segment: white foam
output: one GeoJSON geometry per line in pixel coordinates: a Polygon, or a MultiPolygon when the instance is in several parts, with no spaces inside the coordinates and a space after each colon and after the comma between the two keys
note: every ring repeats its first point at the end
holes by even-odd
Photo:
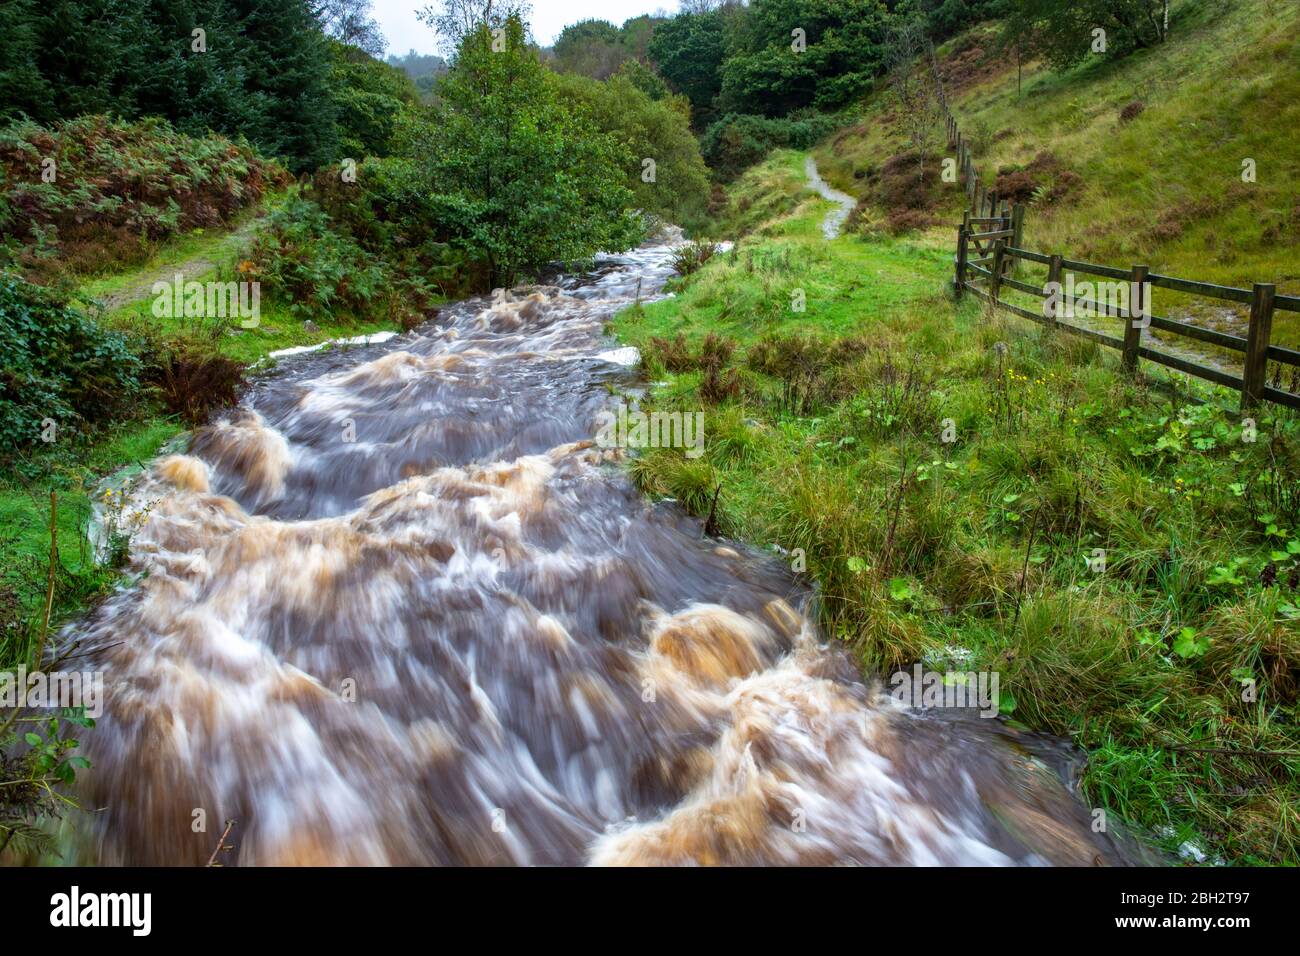
{"type": "Polygon", "coordinates": [[[345,346],[352,346],[381,344],[390,340],[399,334],[394,331],[384,331],[377,333],[353,337],[328,340],[324,342],[309,346],[297,346],[273,351],[267,354],[269,358],[279,358],[318,351],[330,346],[340,345],[345,346]]]}
{"type": "Polygon", "coordinates": [[[597,359],[624,366],[633,366],[639,361],[640,353],[636,347],[629,346],[603,351],[597,355],[597,359]]]}

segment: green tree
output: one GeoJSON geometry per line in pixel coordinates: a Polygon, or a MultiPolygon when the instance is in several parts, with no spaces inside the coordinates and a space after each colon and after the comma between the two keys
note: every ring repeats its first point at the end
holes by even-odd
{"type": "Polygon", "coordinates": [[[628,152],[613,136],[599,132],[560,102],[550,74],[527,44],[523,23],[513,16],[505,24],[504,44],[494,51],[495,37],[485,24],[473,29],[461,43],[451,69],[438,86],[439,103],[433,123],[418,124],[413,133],[412,155],[418,158],[417,171],[432,192],[428,204],[455,244],[487,263],[493,284],[510,284],[523,274],[553,260],[577,261],[601,251],[628,248],[645,232],[641,218],[629,209],[634,199],[624,180],[628,152]]]}
{"type": "Polygon", "coordinates": [[[373,5],[371,0],[315,0],[315,14],[326,35],[340,42],[361,50],[377,58],[383,55],[386,43],[379,25],[372,15],[373,5]]]}
{"type": "Polygon", "coordinates": [[[597,79],[608,79],[631,55],[623,46],[621,30],[605,20],[590,19],[566,26],[555,42],[553,49],[557,69],[566,72],[577,73],[597,79]]]}
{"type": "Polygon", "coordinates": [[[389,156],[397,150],[397,129],[404,111],[416,108],[420,98],[415,85],[402,70],[377,60],[356,47],[332,40],[330,44],[332,63],[330,85],[337,112],[340,150],[344,156],[359,159],[366,156],[389,156]]]}
{"type": "Polygon", "coordinates": [[[5,12],[5,33],[12,29],[28,36],[29,68],[34,67],[44,82],[29,91],[18,91],[18,98],[6,111],[23,112],[32,118],[44,122],[91,112],[104,112],[119,108],[120,102],[116,88],[120,75],[119,67],[128,38],[125,34],[122,14],[129,13],[132,5],[109,0],[100,4],[83,0],[51,0],[33,5],[21,5],[5,12]]]}
{"type": "Polygon", "coordinates": [[[12,0],[5,11],[6,23],[5,30],[0,30],[0,122],[16,119],[23,114],[35,119],[45,119],[44,109],[51,99],[52,91],[37,63],[39,40],[35,16],[36,0],[12,0]]]}
{"type": "Polygon", "coordinates": [[[1115,58],[1163,42],[1168,34],[1168,0],[1009,0],[999,42],[1006,48],[1020,49],[1024,56],[1041,55],[1057,69],[1065,69],[1096,53],[1115,58]]]}
{"type": "MultiPolygon", "coordinates": [[[[665,81],[654,70],[637,60],[629,60],[619,69],[619,75],[625,77],[635,86],[653,99],[660,100],[672,97],[672,92],[665,81]]],[[[690,102],[683,97],[684,111],[688,121],[690,117],[690,102]]]]}
{"type": "Polygon", "coordinates": [[[632,60],[644,63],[649,61],[648,47],[654,32],[659,25],[668,22],[666,17],[646,14],[626,20],[621,27],[622,42],[632,60]]]}
{"type": "Polygon", "coordinates": [[[924,16],[930,35],[936,42],[951,37],[972,24],[1001,16],[1005,13],[1008,0],[920,0],[916,7],[918,12],[924,16]]]}
{"type": "Polygon", "coordinates": [[[248,134],[250,139],[269,151],[286,157],[290,168],[297,172],[313,169],[338,158],[338,136],[335,124],[336,108],[329,89],[330,49],[306,0],[229,0],[245,44],[241,50],[246,92],[254,100],[265,104],[260,125],[248,134]]]}
{"type": "Polygon", "coordinates": [[[434,0],[434,3],[417,11],[417,17],[435,31],[444,50],[448,52],[458,51],[464,39],[480,27],[486,26],[490,29],[503,29],[509,19],[516,18],[525,24],[531,12],[531,0],[434,0]]]}
{"type": "Polygon", "coordinates": [[[682,14],[657,27],[648,44],[647,51],[659,74],[667,80],[674,90],[685,95],[690,100],[697,125],[704,123],[713,112],[713,103],[722,87],[722,66],[727,53],[726,20],[720,11],[701,14],[682,14]]]}
{"type": "Polygon", "coordinates": [[[615,137],[625,148],[624,181],[632,191],[638,208],[671,222],[688,226],[698,223],[709,198],[709,174],[701,155],[699,145],[689,128],[689,105],[681,98],[654,99],[638,88],[631,78],[622,72],[603,82],[572,74],[558,76],[555,81],[563,99],[590,119],[598,129],[615,137]]]}
{"type": "Polygon", "coordinates": [[[883,67],[888,10],[879,0],[753,0],[736,29],[732,52],[722,69],[721,105],[729,110],[777,116],[810,106],[825,109],[836,108],[863,94],[883,67]]]}
{"type": "Polygon", "coordinates": [[[210,129],[247,138],[264,151],[282,155],[296,171],[313,168],[334,158],[338,149],[334,106],[329,94],[330,52],[310,0],[41,0],[40,4],[20,0],[6,7],[0,62],[0,116],[11,119],[21,113],[45,123],[90,113],[116,113],[128,118],[162,115],[184,132],[200,135],[210,129]]]}

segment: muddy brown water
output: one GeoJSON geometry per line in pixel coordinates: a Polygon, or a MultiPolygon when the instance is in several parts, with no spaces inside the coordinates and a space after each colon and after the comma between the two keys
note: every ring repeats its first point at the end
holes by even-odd
{"type": "Polygon", "coordinates": [[[627,480],[622,452],[593,445],[598,413],[638,381],[602,325],[637,292],[652,298],[670,274],[670,242],[602,260],[595,271],[524,292],[471,300],[445,310],[438,323],[378,346],[299,355],[256,383],[241,408],[193,434],[187,453],[156,460],[132,489],[133,508],[150,508],[130,553],[138,580],[72,629],[106,675],[107,713],[85,740],[94,769],[82,774],[82,805],[99,808],[83,833],[82,859],[105,864],[203,864],[228,820],[235,820],[225,864],[1097,864],[1123,861],[1064,782],[1078,762],[1066,745],[960,712],[910,710],[891,699],[816,631],[811,592],[773,554],[710,538],[672,502],[647,503],[627,480]]]}

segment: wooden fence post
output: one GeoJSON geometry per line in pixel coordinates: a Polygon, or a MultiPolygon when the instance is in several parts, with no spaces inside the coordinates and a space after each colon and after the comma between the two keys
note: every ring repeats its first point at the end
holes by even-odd
{"type": "Polygon", "coordinates": [[[1142,327],[1137,324],[1139,315],[1144,311],[1145,285],[1149,269],[1144,265],[1135,265],[1132,270],[1128,312],[1123,337],[1123,366],[1128,373],[1136,374],[1138,366],[1142,327]]]}
{"type": "Polygon", "coordinates": [[[995,304],[999,302],[1000,286],[1004,260],[1005,239],[1000,238],[995,240],[990,282],[990,295],[995,304]]]}
{"type": "MultiPolygon", "coordinates": [[[[1022,209],[1018,203],[1013,209],[1004,200],[1002,211],[1002,221],[1001,228],[1005,230],[1011,230],[1013,234],[1008,243],[1011,248],[1021,249],[1020,242],[1021,237],[1017,220],[1017,210],[1022,209]]],[[[1005,266],[1005,275],[1012,276],[1017,275],[1019,264],[1019,259],[1011,255],[1007,260],[1005,266]]]]}
{"type": "Polygon", "coordinates": [[[1060,316],[1060,297],[1063,293],[1061,286],[1061,280],[1063,257],[1059,254],[1050,256],[1048,279],[1048,285],[1055,283],[1057,299],[1055,303],[1049,303],[1045,300],[1044,304],[1048,306],[1047,312],[1049,313],[1050,324],[1054,327],[1058,324],[1060,316]]]}
{"type": "Polygon", "coordinates": [[[965,212],[962,223],[959,227],[955,265],[955,297],[960,298],[964,291],[967,254],[967,237],[969,233],[969,225],[970,213],[965,212]]]}
{"type": "Polygon", "coordinates": [[[1267,381],[1267,352],[1269,347],[1274,310],[1275,284],[1254,283],[1246,350],[1244,358],[1243,383],[1241,406],[1243,410],[1252,407],[1262,399],[1267,381]]]}

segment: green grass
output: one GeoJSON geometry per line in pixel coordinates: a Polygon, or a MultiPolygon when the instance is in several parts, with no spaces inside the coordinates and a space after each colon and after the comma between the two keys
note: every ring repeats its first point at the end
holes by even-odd
{"type": "MultiPolygon", "coordinates": [[[[266,213],[284,204],[297,190],[291,189],[267,195],[259,205],[242,210],[234,219],[228,228],[214,229],[199,228],[164,240],[155,246],[146,260],[127,270],[113,269],[81,277],[78,287],[82,296],[93,300],[132,289],[146,277],[159,273],[170,281],[167,271],[178,265],[193,261],[203,261],[221,264],[239,254],[248,236],[266,213]]],[[[187,279],[202,279],[215,273],[217,269],[205,269],[193,275],[186,275],[187,279]]]]}
{"type": "Polygon", "coordinates": [[[154,457],[160,447],[182,430],[175,420],[149,415],[117,427],[77,447],[30,462],[21,462],[0,480],[0,524],[5,530],[0,542],[0,589],[11,603],[0,652],[4,666],[16,666],[16,662],[30,661],[34,638],[43,615],[50,551],[49,517],[51,490],[57,494],[57,529],[61,570],[53,616],[55,623],[80,608],[86,597],[98,593],[114,579],[94,559],[84,533],[96,486],[104,475],[133,464],[142,464],[154,457]]]}
{"type": "Polygon", "coordinates": [[[727,191],[728,206],[704,232],[720,239],[728,239],[747,234],[769,223],[780,225],[782,216],[794,210],[805,200],[817,198],[809,185],[803,169],[803,154],[792,150],[777,150],[763,163],[747,170],[727,191]]]}
{"type": "MultiPolygon", "coordinates": [[[[640,487],[706,513],[716,483],[724,532],[799,556],[820,590],[824,631],[876,672],[922,659],[940,667],[969,652],[968,666],[998,670],[1016,721],[1073,739],[1094,752],[1084,781],[1085,797],[1171,852],[1188,839],[1230,862],[1300,863],[1300,735],[1296,730],[1300,658],[1300,594],[1288,581],[1300,564],[1300,425],[1290,413],[1261,413],[1257,442],[1242,442],[1239,417],[1215,404],[1194,405],[1124,376],[1112,351],[949,296],[949,256],[923,240],[848,237],[825,243],[818,231],[827,204],[806,199],[676,286],[676,297],[623,311],[613,323],[619,337],[642,348],[656,407],[706,411],[706,455],[693,461],[674,448],[646,451],[632,466],[640,487]],[[710,332],[736,341],[730,365],[740,393],[713,406],[700,393],[704,370],[667,371],[662,343],[680,334],[693,352],[710,332]],[[799,333],[833,343],[804,353],[803,366],[763,365],[764,341],[799,333]],[[1241,679],[1256,680],[1258,700],[1243,701],[1241,679]],[[1095,548],[1106,552],[1104,573],[1088,569],[1095,548]],[[790,293],[806,292],[806,312],[792,312],[790,293]],[[802,404],[790,399],[792,382],[812,398],[802,404]],[[942,441],[946,419],[955,429],[955,442],[942,441]]],[[[781,154],[738,189],[776,177],[800,158],[781,154]]],[[[1178,393],[1231,403],[1232,396],[1184,383],[1178,393]]]]}
{"type": "Polygon", "coordinates": [[[249,364],[259,362],[271,352],[291,347],[319,344],[333,339],[353,337],[388,330],[399,330],[392,321],[343,318],[335,322],[322,323],[310,331],[301,317],[293,313],[287,304],[273,296],[264,294],[261,300],[259,323],[255,329],[241,329],[236,321],[231,329],[204,321],[181,318],[158,318],[151,313],[151,300],[131,304],[115,310],[104,317],[107,324],[127,330],[148,331],[163,337],[210,344],[225,357],[249,364]]]}

